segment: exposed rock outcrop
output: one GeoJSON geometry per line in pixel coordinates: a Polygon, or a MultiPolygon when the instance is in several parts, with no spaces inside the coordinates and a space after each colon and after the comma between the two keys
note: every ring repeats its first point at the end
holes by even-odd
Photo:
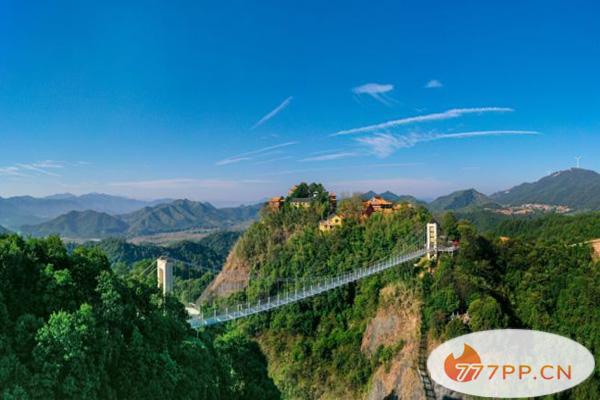
{"type": "Polygon", "coordinates": [[[250,268],[248,264],[239,254],[238,247],[241,243],[238,241],[227,257],[226,263],[221,271],[204,291],[197,302],[206,302],[218,297],[224,297],[237,292],[241,291],[248,286],[250,268]]]}
{"type": "Polygon", "coordinates": [[[395,399],[408,399],[419,400],[424,399],[424,393],[416,367],[419,347],[419,327],[421,322],[420,313],[421,302],[415,292],[402,285],[398,284],[386,287],[380,291],[380,305],[375,316],[369,323],[364,334],[361,349],[365,354],[372,355],[381,347],[389,349],[400,349],[394,355],[374,372],[372,379],[371,388],[366,398],[370,400],[395,399]]]}

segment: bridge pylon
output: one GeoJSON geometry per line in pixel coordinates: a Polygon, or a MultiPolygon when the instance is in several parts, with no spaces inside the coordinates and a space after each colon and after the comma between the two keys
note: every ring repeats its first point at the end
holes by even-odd
{"type": "Polygon", "coordinates": [[[427,234],[427,241],[426,243],[427,255],[428,261],[437,257],[438,249],[438,228],[437,223],[428,223],[426,228],[427,234]]]}
{"type": "Polygon", "coordinates": [[[173,288],[173,267],[166,257],[159,257],[157,260],[157,277],[158,287],[162,289],[163,295],[165,295],[172,292],[173,288]]]}

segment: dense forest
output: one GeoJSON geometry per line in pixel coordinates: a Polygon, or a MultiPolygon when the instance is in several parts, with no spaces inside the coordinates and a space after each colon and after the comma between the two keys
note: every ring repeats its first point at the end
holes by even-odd
{"type": "Polygon", "coordinates": [[[574,339],[589,349],[596,358],[596,370],[592,379],[555,398],[584,399],[600,399],[600,263],[593,261],[590,246],[573,246],[569,244],[598,236],[599,219],[597,213],[572,217],[555,215],[526,222],[516,222],[498,226],[500,232],[513,234],[517,239],[504,239],[482,236],[467,222],[457,222],[450,214],[445,217],[445,229],[460,238],[460,250],[455,258],[443,257],[432,274],[424,280],[424,290],[426,323],[434,337],[445,340],[473,331],[510,327],[532,329],[556,333],[574,339]]]}
{"type": "Polygon", "coordinates": [[[163,298],[156,287],[131,277],[123,278],[114,273],[106,256],[96,248],[78,247],[70,255],[57,237],[26,240],[13,235],[0,237],[0,391],[4,399],[156,399],[173,398],[182,399],[279,398],[279,393],[266,373],[265,359],[255,342],[235,330],[197,334],[188,327],[183,306],[173,297],[163,298]]]}
{"type": "Polygon", "coordinates": [[[600,212],[591,212],[572,215],[550,214],[540,218],[503,221],[493,228],[491,231],[495,236],[503,236],[514,237],[525,240],[560,241],[569,244],[575,244],[594,239],[600,238],[600,212]]]}
{"type": "Polygon", "coordinates": [[[441,255],[436,261],[405,264],[375,276],[265,314],[197,332],[190,330],[182,304],[196,298],[214,277],[214,273],[189,267],[194,264],[220,268],[234,243],[230,258],[252,276],[248,289],[221,300],[226,303],[253,300],[348,271],[423,242],[425,224],[436,219],[424,206],[407,204],[388,214],[361,215],[362,200],[355,197],[341,201],[336,211],[344,216],[343,225],[325,233],[318,230],[319,220],[332,211],[325,187],[315,184],[298,187],[296,195],[310,194],[313,199],[309,208],[292,207],[288,199],[279,211],[263,209],[260,220],[250,226],[244,234],[220,233],[203,239],[200,243],[183,242],[165,248],[152,245],[133,245],[117,238],[67,249],[58,238],[24,239],[16,235],[0,235],[0,391],[5,399],[130,398],[248,399],[381,398],[398,393],[382,387],[385,378],[394,377],[397,386],[418,398],[421,383],[409,377],[416,344],[420,325],[432,345],[464,333],[492,328],[513,327],[545,330],[575,339],[596,354],[596,371],[593,378],[553,399],[600,399],[600,273],[598,261],[593,260],[589,246],[575,244],[598,236],[598,213],[569,216],[552,215],[532,220],[500,222],[483,235],[472,224],[449,213],[439,217],[444,238],[460,241],[460,251],[453,257],[441,255]],[[175,259],[175,294],[164,299],[156,288],[156,275],[148,272],[152,261],[163,253],[175,259]],[[386,329],[406,330],[383,341],[377,339],[386,329]]]}
{"type": "MultiPolygon", "coordinates": [[[[475,210],[454,212],[455,218],[467,220],[475,226],[479,232],[491,237],[504,236],[526,240],[545,240],[549,241],[558,240],[573,244],[593,239],[600,238],[600,212],[596,211],[569,215],[554,213],[534,213],[527,215],[518,215],[508,216],[496,213],[492,211],[480,209],[475,210]]],[[[444,214],[440,214],[440,219],[444,218],[444,214]]]]}

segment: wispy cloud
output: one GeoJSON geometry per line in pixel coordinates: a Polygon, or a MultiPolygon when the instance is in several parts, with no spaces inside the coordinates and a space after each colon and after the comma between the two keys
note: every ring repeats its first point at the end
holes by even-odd
{"type": "Polygon", "coordinates": [[[334,153],[324,154],[305,158],[298,160],[303,162],[314,161],[328,161],[335,160],[352,157],[360,156],[362,154],[358,152],[336,152],[334,153]]]}
{"type": "Polygon", "coordinates": [[[58,174],[47,170],[48,167],[43,168],[39,166],[37,165],[39,164],[17,164],[17,167],[23,170],[31,171],[39,173],[44,175],[57,177],[61,175],[58,174]]]}
{"type": "Polygon", "coordinates": [[[424,88],[431,89],[438,88],[442,88],[443,86],[443,85],[439,80],[433,79],[434,80],[430,80],[425,84],[424,88]]]}
{"type": "Polygon", "coordinates": [[[536,131],[516,130],[489,130],[485,131],[477,131],[463,132],[448,134],[437,134],[431,133],[425,134],[413,133],[405,135],[397,135],[385,133],[377,133],[371,136],[354,139],[369,149],[370,153],[378,157],[383,158],[393,154],[397,149],[412,147],[421,142],[426,142],[449,139],[462,139],[475,137],[492,136],[523,135],[539,135],[540,133],[536,131]]]}
{"type": "Polygon", "coordinates": [[[424,165],[422,162],[409,162],[407,163],[380,163],[358,164],[354,164],[343,166],[335,166],[315,168],[292,169],[284,170],[278,170],[263,174],[263,176],[297,175],[301,174],[330,171],[338,171],[359,170],[363,171],[372,168],[379,168],[383,169],[388,168],[400,168],[424,165]]]}
{"type": "Polygon", "coordinates": [[[0,176],[8,176],[19,177],[28,176],[22,172],[21,173],[19,168],[14,166],[9,166],[11,167],[1,167],[0,170],[0,176]]]}
{"type": "Polygon", "coordinates": [[[288,160],[292,158],[291,156],[285,156],[281,157],[271,158],[270,159],[258,161],[253,163],[255,165],[260,165],[274,162],[279,161],[288,160]]]}
{"type": "Polygon", "coordinates": [[[394,90],[394,85],[390,84],[368,83],[353,88],[352,91],[355,95],[367,95],[384,104],[389,105],[390,98],[385,94],[394,90]]]}
{"type": "Polygon", "coordinates": [[[291,102],[294,96],[290,96],[284,100],[275,108],[264,116],[250,128],[253,130],[262,125],[268,121],[273,118],[287,107],[291,102]]]}
{"type": "Polygon", "coordinates": [[[43,175],[57,177],[60,175],[50,170],[64,168],[65,163],[64,162],[48,160],[32,163],[19,163],[12,166],[0,168],[0,176],[26,177],[33,173],[33,175],[43,175]]]}
{"type": "Polygon", "coordinates": [[[404,118],[367,126],[343,130],[333,133],[331,136],[347,135],[352,134],[367,133],[377,131],[388,130],[399,126],[416,123],[443,120],[458,118],[468,114],[478,114],[496,112],[510,112],[515,111],[511,108],[505,107],[480,107],[476,108],[468,108],[452,109],[438,113],[434,113],[404,118]]]}
{"type": "Polygon", "coordinates": [[[282,148],[297,144],[297,141],[292,141],[274,145],[265,147],[255,150],[243,153],[236,155],[217,161],[215,165],[226,165],[236,163],[243,161],[247,161],[255,159],[257,157],[262,157],[274,154],[273,150],[282,148]]]}
{"type": "Polygon", "coordinates": [[[243,161],[252,160],[252,158],[250,157],[229,157],[231,158],[224,159],[217,162],[216,165],[225,165],[237,163],[243,161]]]}

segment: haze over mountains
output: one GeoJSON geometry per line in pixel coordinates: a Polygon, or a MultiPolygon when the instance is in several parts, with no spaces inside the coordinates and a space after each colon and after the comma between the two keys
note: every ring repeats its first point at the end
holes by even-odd
{"type": "Polygon", "coordinates": [[[35,225],[27,225],[20,227],[23,233],[38,236],[45,236],[51,234],[57,234],[69,238],[97,239],[109,237],[126,236],[130,237],[160,233],[182,231],[193,229],[226,229],[250,222],[256,218],[262,205],[236,207],[217,209],[209,203],[196,202],[188,200],[177,200],[170,203],[147,207],[129,214],[115,215],[92,210],[80,211],[73,211],[46,222],[35,225]]]}
{"type": "MultiPolygon", "coordinates": [[[[262,204],[248,206],[217,208],[210,203],[187,200],[158,200],[149,202],[108,195],[94,193],[81,196],[62,194],[39,198],[25,196],[0,199],[0,224],[6,228],[37,236],[43,236],[54,233],[69,238],[102,238],[114,236],[129,237],[195,229],[226,229],[246,224],[257,218],[262,204]]],[[[574,168],[554,173],[532,183],[524,183],[507,190],[488,196],[474,189],[460,190],[438,198],[428,204],[409,195],[398,195],[389,191],[379,194],[384,199],[395,202],[406,202],[425,205],[433,212],[455,211],[460,212],[488,209],[498,209],[505,206],[516,206],[530,203],[569,207],[572,211],[600,210],[600,174],[593,171],[574,168]]],[[[378,194],[371,191],[363,194],[364,199],[378,194]]]]}
{"type": "Polygon", "coordinates": [[[78,196],[69,193],[53,195],[41,198],[37,198],[30,196],[19,196],[7,198],[0,197],[0,225],[16,229],[23,225],[34,224],[46,221],[72,211],[81,211],[90,210],[112,214],[122,214],[132,212],[144,207],[172,201],[168,199],[145,201],[97,193],[91,193],[78,196]]]}

